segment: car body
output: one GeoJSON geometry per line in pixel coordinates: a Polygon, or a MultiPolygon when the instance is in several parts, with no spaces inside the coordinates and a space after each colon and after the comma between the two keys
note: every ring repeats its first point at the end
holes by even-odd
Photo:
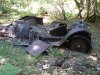
{"type": "MultiPolygon", "coordinates": [[[[77,22],[74,24],[69,28],[67,28],[67,24],[65,23],[53,21],[55,22],[53,22],[48,26],[44,26],[43,23],[43,19],[41,18],[29,16],[25,16],[27,17],[24,17],[15,21],[15,23],[9,24],[13,26],[12,27],[10,26],[12,28],[11,31],[13,28],[13,33],[16,37],[17,38],[21,38],[21,39],[25,38],[26,39],[31,39],[29,40],[29,44],[28,46],[30,47],[31,44],[31,47],[32,47],[32,44],[34,47],[34,42],[37,43],[38,45],[39,45],[39,49],[36,51],[41,50],[42,47],[44,47],[42,43],[48,44],[50,44],[46,46],[50,47],[48,46],[60,46],[64,44],[65,43],[66,43],[66,47],[71,50],[74,50],[87,53],[91,52],[92,48],[91,37],[91,32],[89,30],[88,24],[82,20],[78,22],[77,22]],[[39,41],[40,39],[41,44],[38,44],[40,42],[39,41]]],[[[31,48],[29,48],[28,49],[30,50],[27,50],[30,54],[31,52],[29,51],[33,49],[31,48]]],[[[44,51],[48,48],[46,47],[41,51],[44,51]]]]}

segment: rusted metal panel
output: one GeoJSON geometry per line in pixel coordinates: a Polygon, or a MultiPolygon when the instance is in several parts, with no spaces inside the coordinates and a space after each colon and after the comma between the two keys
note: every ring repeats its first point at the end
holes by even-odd
{"type": "Polygon", "coordinates": [[[30,47],[27,47],[26,51],[30,53],[31,55],[35,56],[40,54],[47,50],[49,48],[50,44],[48,44],[40,40],[38,40],[34,41],[31,45],[28,46],[30,47]]]}

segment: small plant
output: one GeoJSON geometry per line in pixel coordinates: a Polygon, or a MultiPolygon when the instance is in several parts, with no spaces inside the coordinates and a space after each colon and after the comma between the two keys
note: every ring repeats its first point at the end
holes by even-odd
{"type": "Polygon", "coordinates": [[[50,53],[53,57],[58,58],[63,56],[63,52],[60,52],[62,51],[57,48],[53,48],[51,52],[50,53]]]}
{"type": "Polygon", "coordinates": [[[15,75],[19,74],[22,70],[8,63],[7,63],[5,64],[4,64],[2,68],[0,70],[0,75],[15,75]]]}
{"type": "Polygon", "coordinates": [[[91,71],[86,74],[88,75],[97,75],[93,72],[91,71]]]}

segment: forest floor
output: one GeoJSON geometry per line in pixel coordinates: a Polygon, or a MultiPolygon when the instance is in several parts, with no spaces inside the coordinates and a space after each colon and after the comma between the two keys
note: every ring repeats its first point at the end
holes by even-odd
{"type": "MultiPolygon", "coordinates": [[[[16,75],[15,73],[19,72],[19,75],[100,75],[100,26],[92,23],[91,22],[89,26],[92,33],[93,50],[90,54],[86,54],[81,52],[72,51],[68,50],[66,50],[66,55],[67,55],[66,59],[60,67],[55,65],[58,60],[64,57],[64,50],[57,48],[52,48],[52,52],[51,50],[48,54],[42,54],[38,56],[34,56],[34,57],[29,54],[25,51],[25,47],[13,47],[11,41],[9,40],[0,40],[0,75],[16,75]],[[12,68],[14,67],[19,70],[15,71],[16,70],[12,68]],[[3,67],[7,68],[9,69],[2,69],[3,67]],[[12,67],[10,66],[14,66],[12,67]]],[[[74,22],[69,21],[71,22],[69,24],[74,22]]]]}

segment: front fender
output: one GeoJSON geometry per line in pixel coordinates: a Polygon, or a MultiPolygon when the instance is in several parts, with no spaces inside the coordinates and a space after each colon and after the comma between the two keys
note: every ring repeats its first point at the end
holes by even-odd
{"type": "MultiPolygon", "coordinates": [[[[72,29],[64,36],[65,37],[61,40],[60,45],[62,44],[67,40],[73,37],[71,36],[75,34],[78,35],[76,34],[80,33],[88,34],[83,36],[87,36],[88,35],[91,40],[91,35],[90,37],[91,34],[88,29],[82,28],[74,28],[76,29],[72,29]]],[[[80,35],[82,34],[78,34],[80,35]]]]}

